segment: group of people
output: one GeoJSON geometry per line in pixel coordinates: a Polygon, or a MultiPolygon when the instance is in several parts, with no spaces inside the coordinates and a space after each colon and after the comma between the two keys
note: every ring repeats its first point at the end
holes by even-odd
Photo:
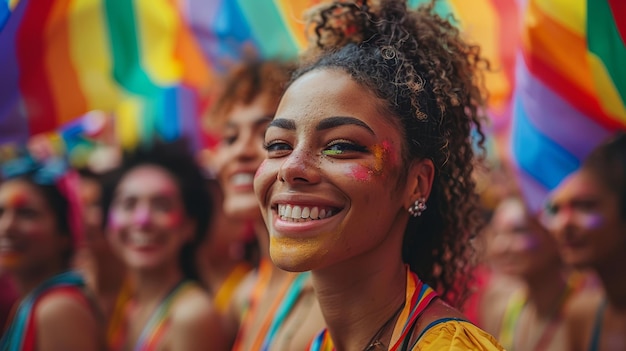
{"type": "Polygon", "coordinates": [[[450,21],[435,14],[432,3],[411,11],[402,0],[324,2],[307,13],[312,43],[298,63],[252,60],[234,68],[225,79],[207,117],[220,142],[200,158],[183,139],[175,141],[149,140],[136,149],[125,151],[119,163],[104,175],[73,171],[59,155],[27,153],[3,163],[0,187],[0,273],[10,279],[18,296],[0,342],[0,350],[480,350],[620,350],[626,348],[626,285],[620,275],[621,260],[626,260],[626,136],[621,135],[601,146],[549,197],[545,211],[532,214],[518,195],[502,201],[487,228],[473,172],[483,140],[485,93],[482,89],[482,69],[488,67],[477,46],[469,45],[450,21]],[[485,235],[487,260],[506,277],[492,277],[484,291],[477,318],[471,321],[461,311],[471,286],[480,235],[485,235]]]}

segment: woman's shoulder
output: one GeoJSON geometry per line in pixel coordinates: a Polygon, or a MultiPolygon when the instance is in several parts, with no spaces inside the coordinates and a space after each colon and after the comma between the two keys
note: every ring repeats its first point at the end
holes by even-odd
{"type": "Polygon", "coordinates": [[[214,314],[218,314],[210,296],[201,286],[195,283],[186,283],[187,285],[181,288],[184,289],[178,293],[173,302],[170,309],[170,317],[172,323],[193,323],[207,318],[214,314]]]}
{"type": "Polygon", "coordinates": [[[179,350],[203,350],[204,345],[212,345],[213,349],[218,350],[228,350],[233,337],[225,330],[224,317],[215,307],[209,294],[202,288],[199,285],[191,283],[177,296],[170,309],[170,316],[169,347],[166,349],[179,350]]]}
{"type": "Polygon", "coordinates": [[[494,337],[471,323],[462,319],[450,318],[445,318],[434,322],[423,333],[420,337],[418,343],[414,350],[470,350],[499,351],[504,350],[494,337]]]}
{"type": "Polygon", "coordinates": [[[418,341],[413,350],[474,350],[497,351],[504,350],[493,336],[466,320],[465,316],[457,310],[442,301],[438,299],[429,307],[418,325],[418,341]]]}

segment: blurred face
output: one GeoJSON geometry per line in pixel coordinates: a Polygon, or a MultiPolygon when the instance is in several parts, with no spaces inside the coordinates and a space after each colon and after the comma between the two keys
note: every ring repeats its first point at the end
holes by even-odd
{"type": "MultiPolygon", "coordinates": [[[[408,219],[404,194],[410,193],[400,180],[404,168],[401,162],[401,135],[397,128],[388,122],[389,117],[381,112],[378,99],[344,73],[336,70],[315,70],[301,77],[290,86],[280,103],[276,117],[268,127],[265,137],[268,158],[259,169],[255,178],[255,189],[270,236],[270,253],[274,263],[285,270],[300,271],[324,268],[339,262],[359,257],[375,249],[388,237],[401,238],[408,219]]],[[[400,243],[396,252],[399,257],[400,243]]]]}
{"type": "Polygon", "coordinates": [[[64,252],[70,249],[71,239],[67,233],[59,233],[55,215],[44,197],[35,186],[23,180],[16,179],[7,181],[0,185],[0,271],[6,271],[16,273],[27,273],[38,268],[48,266],[53,262],[61,262],[64,252]]]}
{"type": "Polygon", "coordinates": [[[178,265],[178,255],[183,245],[193,239],[194,226],[192,220],[186,215],[179,188],[173,177],[161,167],[149,165],[143,165],[135,168],[128,172],[123,178],[116,189],[108,221],[108,237],[112,246],[129,268],[139,270],[160,268],[167,265],[178,265]]]}
{"type": "Polygon", "coordinates": [[[588,171],[582,170],[575,173],[562,182],[552,195],[546,215],[545,221],[557,239],[563,260],[567,263],[580,268],[610,265],[614,260],[623,258],[626,253],[626,221],[620,217],[619,201],[616,193],[599,183],[596,177],[588,171]]]}
{"type": "Polygon", "coordinates": [[[490,258],[494,268],[503,273],[524,278],[533,276],[550,265],[558,265],[559,258],[555,242],[549,235],[546,230],[530,218],[524,205],[518,199],[508,199],[501,203],[495,213],[491,223],[492,235],[488,244],[490,258]]]}
{"type": "Polygon", "coordinates": [[[240,218],[253,219],[259,217],[258,203],[254,194],[253,185],[254,174],[266,155],[263,145],[263,139],[266,127],[273,117],[275,112],[266,95],[260,95],[248,105],[236,104],[229,113],[225,126],[222,132],[222,140],[216,152],[216,166],[218,177],[224,192],[224,209],[226,214],[240,218]]]}

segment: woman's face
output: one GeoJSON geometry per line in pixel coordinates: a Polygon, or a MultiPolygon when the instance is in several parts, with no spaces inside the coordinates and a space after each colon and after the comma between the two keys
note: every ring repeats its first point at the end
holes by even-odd
{"type": "Polygon", "coordinates": [[[267,95],[263,94],[254,99],[249,105],[236,104],[228,114],[225,125],[222,131],[222,140],[216,151],[215,158],[216,169],[220,183],[224,192],[224,210],[226,214],[240,218],[251,219],[259,218],[259,210],[253,188],[254,175],[258,168],[265,158],[266,153],[263,147],[263,139],[266,127],[273,117],[275,112],[275,107],[270,102],[267,95]]]}
{"type": "MultiPolygon", "coordinates": [[[[309,72],[298,79],[289,87],[281,101],[276,116],[267,129],[265,140],[268,158],[260,167],[255,177],[254,187],[270,234],[270,252],[274,263],[285,270],[300,271],[325,268],[339,262],[359,258],[378,247],[388,238],[393,237],[400,242],[408,219],[407,208],[410,192],[402,175],[405,171],[401,159],[401,134],[382,111],[379,99],[354,81],[343,71],[323,69],[309,72]]],[[[395,252],[400,257],[400,243],[395,252]]]]}
{"type": "Polygon", "coordinates": [[[138,270],[158,268],[172,264],[177,265],[180,251],[183,245],[193,239],[195,227],[193,221],[186,214],[179,187],[173,177],[163,168],[152,165],[142,165],[128,171],[116,188],[110,211],[108,222],[108,237],[113,248],[129,268],[138,270]]]}
{"type": "Polygon", "coordinates": [[[611,260],[626,254],[626,235],[623,230],[626,226],[626,221],[620,215],[619,199],[616,193],[600,183],[598,179],[590,172],[582,170],[575,173],[562,182],[552,196],[545,218],[546,223],[556,237],[563,260],[567,263],[580,268],[594,268],[605,265],[611,265],[611,260]]]}
{"type": "Polygon", "coordinates": [[[18,272],[28,272],[49,265],[53,262],[62,262],[64,256],[71,248],[71,238],[69,233],[59,233],[55,214],[43,195],[38,191],[37,187],[24,180],[15,179],[4,182],[0,186],[0,271],[18,272]]]}
{"type": "Polygon", "coordinates": [[[556,244],[547,231],[536,221],[530,218],[527,210],[522,202],[516,199],[507,199],[498,206],[491,221],[491,235],[488,244],[488,252],[491,262],[495,269],[503,273],[525,278],[533,276],[550,265],[559,265],[559,257],[556,244]]]}

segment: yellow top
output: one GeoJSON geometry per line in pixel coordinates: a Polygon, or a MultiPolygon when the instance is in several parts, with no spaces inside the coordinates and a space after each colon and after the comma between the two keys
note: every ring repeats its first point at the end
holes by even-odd
{"type": "Polygon", "coordinates": [[[469,350],[484,351],[504,351],[504,348],[498,343],[494,337],[469,322],[451,319],[444,319],[435,322],[421,335],[418,342],[412,349],[412,351],[432,350],[443,351],[465,351],[469,350]]]}

